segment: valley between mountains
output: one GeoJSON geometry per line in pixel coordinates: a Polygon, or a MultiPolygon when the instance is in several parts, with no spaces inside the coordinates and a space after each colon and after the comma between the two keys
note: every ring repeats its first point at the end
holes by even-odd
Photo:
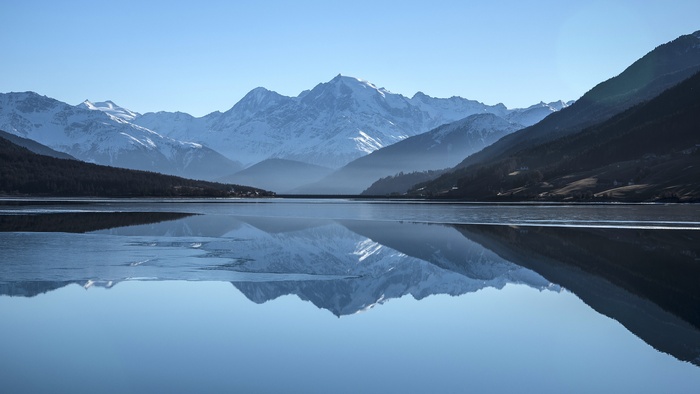
{"type": "MultiPolygon", "coordinates": [[[[653,49],[620,74],[598,84],[576,101],[540,102],[529,107],[510,109],[501,104],[491,105],[460,97],[434,98],[419,92],[409,98],[355,77],[341,75],[290,98],[261,87],[253,90],[227,111],[196,117],[180,112],[137,113],[110,101],[69,104],[32,92],[0,94],[0,125],[2,144],[22,145],[30,151],[2,156],[3,165],[21,155],[49,155],[55,158],[227,184],[242,185],[286,195],[364,195],[495,201],[698,201],[700,197],[700,93],[700,32],[694,32],[653,49]]],[[[30,193],[6,182],[0,184],[0,193],[8,195],[30,193]]],[[[44,176],[40,182],[57,183],[44,176]]],[[[89,194],[89,188],[75,194],[89,194]]]]}

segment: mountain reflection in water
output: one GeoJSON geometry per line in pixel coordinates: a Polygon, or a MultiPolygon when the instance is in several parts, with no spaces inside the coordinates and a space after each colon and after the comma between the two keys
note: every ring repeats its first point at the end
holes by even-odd
{"type": "Polygon", "coordinates": [[[0,233],[4,250],[0,267],[0,295],[32,296],[72,284],[110,287],[125,280],[190,280],[229,281],[254,303],[264,303],[284,295],[294,295],[338,316],[351,315],[407,294],[419,300],[434,294],[464,295],[489,287],[499,289],[511,282],[546,291],[570,290],[595,310],[614,319],[650,345],[677,358],[700,365],[700,255],[700,231],[684,230],[618,229],[487,225],[444,225],[393,221],[309,219],[207,215],[110,213],[106,215],[75,213],[58,217],[0,216],[4,233],[0,233]],[[36,233],[32,231],[59,231],[54,233],[36,233]]]}

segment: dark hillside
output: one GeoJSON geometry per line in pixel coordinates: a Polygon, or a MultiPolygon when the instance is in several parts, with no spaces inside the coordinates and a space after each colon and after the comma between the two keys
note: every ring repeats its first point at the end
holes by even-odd
{"type": "Polygon", "coordinates": [[[500,161],[522,149],[543,143],[560,137],[578,132],[585,128],[604,121],[617,114],[633,106],[651,99],[667,89],[688,78],[700,70],[700,31],[682,36],[671,42],[661,45],[631,65],[619,75],[599,84],[585,94],[572,105],[553,114],[536,124],[507,136],[481,151],[465,159],[455,168],[469,168],[473,171],[477,171],[478,167],[500,161]]]}
{"type": "Polygon", "coordinates": [[[86,163],[75,160],[62,159],[36,154],[5,139],[0,137],[0,194],[11,195],[74,196],[123,197],[217,197],[259,195],[268,195],[268,192],[250,187],[192,180],[143,171],[128,170],[86,163]]]}
{"type": "Polygon", "coordinates": [[[697,284],[700,273],[697,257],[700,252],[698,232],[693,230],[607,229],[586,228],[461,225],[455,227],[467,238],[488,248],[507,260],[535,271],[549,280],[563,286],[597,311],[618,321],[636,335],[657,349],[671,354],[680,359],[700,365],[700,289],[697,284]]]}
{"type": "Polygon", "coordinates": [[[646,103],[636,106],[598,125],[590,127],[576,134],[568,135],[552,141],[525,148],[494,163],[482,166],[475,170],[463,169],[444,175],[420,191],[462,198],[485,199],[502,198],[527,199],[540,198],[544,199],[593,198],[634,201],[667,200],[700,201],[700,97],[700,74],[697,74],[646,103]]]}

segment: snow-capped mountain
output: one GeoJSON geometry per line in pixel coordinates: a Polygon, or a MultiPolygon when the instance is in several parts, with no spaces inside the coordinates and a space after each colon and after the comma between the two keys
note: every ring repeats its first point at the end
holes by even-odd
{"type": "Polygon", "coordinates": [[[513,121],[526,126],[555,111],[555,107],[541,103],[524,110],[510,110],[501,104],[492,106],[458,97],[446,99],[433,98],[419,92],[411,98],[390,92],[367,81],[347,76],[339,75],[329,81],[303,92],[296,97],[287,97],[263,88],[254,89],[228,111],[212,113],[198,119],[184,114],[161,112],[144,114],[134,119],[134,123],[176,139],[193,141],[214,147],[223,154],[248,165],[270,158],[290,159],[337,169],[353,160],[402,140],[428,131],[440,125],[481,113],[492,113],[502,117],[513,116],[513,121]],[[517,116],[531,109],[540,111],[529,116],[517,116]]]}
{"type": "Polygon", "coordinates": [[[294,97],[287,97],[263,88],[254,89],[226,112],[216,112],[197,118],[182,112],[160,112],[141,114],[122,107],[111,101],[97,102],[86,101],[74,106],[30,92],[0,94],[0,129],[30,139],[85,161],[128,168],[154,171],[194,178],[214,180],[234,174],[243,168],[268,159],[286,159],[331,168],[338,168],[356,159],[405,139],[475,114],[493,114],[519,124],[528,125],[559,109],[556,104],[540,104],[524,109],[509,110],[502,103],[492,106],[458,97],[445,99],[433,98],[419,92],[411,98],[396,94],[361,79],[339,75],[328,82],[323,83],[294,97]]]}
{"type": "Polygon", "coordinates": [[[102,103],[85,102],[74,106],[32,92],[0,94],[0,129],[24,138],[28,138],[58,151],[67,153],[80,160],[119,167],[153,171],[193,178],[211,179],[240,170],[241,165],[198,143],[178,141],[138,125],[130,123],[138,114],[120,107],[109,101],[102,103]]]}

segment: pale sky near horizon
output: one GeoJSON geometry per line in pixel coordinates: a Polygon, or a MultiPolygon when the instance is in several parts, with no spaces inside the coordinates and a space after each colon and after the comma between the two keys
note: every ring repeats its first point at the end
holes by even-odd
{"type": "Polygon", "coordinates": [[[291,97],[339,74],[362,78],[388,90],[410,97],[419,90],[433,97],[460,96],[490,104],[503,103],[510,108],[523,107],[542,101],[576,99],[596,84],[621,73],[627,66],[657,46],[700,29],[700,1],[619,0],[574,2],[558,1],[369,1],[168,1],[23,1],[4,1],[0,6],[0,92],[33,91],[69,103],[111,100],[136,112],[181,111],[197,116],[228,109],[258,85],[291,97]]]}

